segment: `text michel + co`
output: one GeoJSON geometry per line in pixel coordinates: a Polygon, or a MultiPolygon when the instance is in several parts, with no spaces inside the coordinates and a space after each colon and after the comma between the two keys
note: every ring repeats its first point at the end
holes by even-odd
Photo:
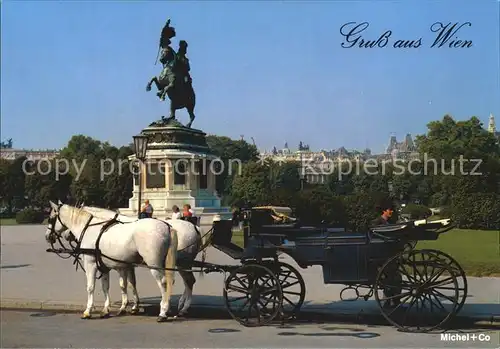
{"type": "MultiPolygon", "coordinates": [[[[422,44],[422,38],[411,40],[398,39],[390,43],[392,32],[391,30],[387,30],[376,39],[372,38],[368,39],[363,37],[363,33],[369,26],[369,22],[363,22],[358,24],[355,22],[347,22],[340,29],[340,33],[344,38],[344,42],[340,43],[343,48],[350,48],[354,47],[363,48],[376,48],[374,47],[385,48],[388,44],[395,48],[419,48],[422,44]]],[[[471,27],[471,23],[467,22],[460,24],[458,22],[454,24],[450,23],[445,25],[441,22],[436,22],[430,26],[430,31],[436,33],[434,41],[430,47],[431,48],[437,47],[438,48],[445,46],[451,48],[468,48],[472,47],[472,40],[460,40],[457,33],[465,26],[471,27]]]]}

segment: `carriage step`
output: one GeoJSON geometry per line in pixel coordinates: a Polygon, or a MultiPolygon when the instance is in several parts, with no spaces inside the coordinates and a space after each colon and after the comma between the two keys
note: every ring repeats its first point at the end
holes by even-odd
{"type": "Polygon", "coordinates": [[[231,258],[239,260],[243,257],[243,249],[239,246],[231,242],[223,245],[215,244],[211,245],[214,247],[223,253],[224,253],[230,256],[231,258]]]}

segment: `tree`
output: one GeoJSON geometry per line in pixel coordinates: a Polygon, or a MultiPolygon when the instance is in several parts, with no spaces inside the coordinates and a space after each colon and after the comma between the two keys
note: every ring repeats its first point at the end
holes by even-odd
{"type": "Polygon", "coordinates": [[[9,212],[12,212],[13,208],[20,208],[24,207],[25,201],[25,174],[23,170],[23,163],[28,159],[23,156],[11,161],[1,159],[0,166],[0,180],[1,188],[0,195],[2,200],[7,206],[9,212]]]}
{"type": "Polygon", "coordinates": [[[355,175],[354,171],[350,170],[348,164],[341,163],[335,167],[333,173],[329,175],[326,184],[329,190],[337,195],[347,195],[352,193],[355,191],[353,178],[355,175]]]}
{"type": "Polygon", "coordinates": [[[8,189],[9,173],[9,168],[11,164],[11,162],[5,159],[1,158],[0,159],[0,198],[1,202],[6,204],[10,193],[9,193],[8,189]]]}
{"type": "Polygon", "coordinates": [[[113,161],[115,170],[108,176],[104,180],[105,191],[104,200],[104,206],[112,208],[117,208],[127,206],[128,199],[132,196],[133,184],[133,176],[128,162],[122,161],[127,159],[129,155],[133,155],[133,149],[129,146],[119,148],[111,147],[108,151],[107,157],[117,160],[113,161]]]}
{"type": "Polygon", "coordinates": [[[273,188],[285,190],[292,192],[298,191],[300,188],[300,164],[296,162],[286,162],[280,165],[276,164],[270,165],[277,174],[275,180],[276,181],[271,184],[275,187],[273,188]]]}
{"type": "MultiPolygon", "coordinates": [[[[352,231],[366,231],[371,225],[372,220],[381,215],[383,208],[392,207],[392,200],[386,193],[374,192],[360,192],[344,196],[343,199],[343,204],[346,216],[346,228],[352,231]]],[[[393,215],[392,220],[396,220],[398,215],[393,215]]]]}
{"type": "Polygon", "coordinates": [[[82,171],[78,174],[75,166],[71,166],[70,173],[73,179],[70,188],[72,198],[77,202],[84,202],[88,205],[102,206],[106,207],[115,208],[127,203],[126,202],[132,193],[132,175],[129,168],[129,164],[125,161],[133,152],[130,145],[118,148],[106,142],[101,142],[90,137],[79,135],[75,135],[69,141],[67,145],[60,153],[60,157],[66,159],[71,163],[75,162],[82,171]],[[104,166],[112,166],[112,168],[100,168],[104,166]]]}
{"type": "Polygon", "coordinates": [[[37,161],[32,164],[29,169],[29,175],[26,176],[25,181],[25,193],[31,205],[42,208],[48,206],[49,201],[65,200],[71,184],[71,176],[68,174],[62,174],[64,171],[59,172],[59,178],[57,177],[56,170],[56,162],[53,160],[48,163],[46,161],[40,162],[37,161]]]}
{"type": "Polygon", "coordinates": [[[430,179],[428,178],[421,178],[423,179],[417,181],[417,185],[414,193],[413,193],[411,197],[412,197],[413,201],[417,201],[421,203],[419,204],[425,205],[429,205],[429,204],[431,200],[431,195],[432,191],[431,190],[430,179]]]}
{"type": "Polygon", "coordinates": [[[412,190],[414,186],[413,179],[411,175],[405,174],[407,175],[401,175],[399,176],[395,175],[392,179],[392,192],[394,196],[398,200],[407,201],[411,199],[412,190]]]}
{"type": "Polygon", "coordinates": [[[378,175],[373,176],[372,180],[368,189],[371,192],[383,192],[388,194],[389,196],[389,178],[386,176],[382,174],[378,174],[378,175]]]}
{"type": "Polygon", "coordinates": [[[232,190],[231,194],[233,204],[239,206],[247,202],[253,206],[260,205],[268,205],[272,199],[270,182],[269,177],[269,169],[268,167],[252,161],[242,165],[241,174],[237,174],[233,177],[232,184],[232,190]]]}
{"type": "Polygon", "coordinates": [[[101,142],[90,137],[82,135],[74,135],[68,142],[68,144],[61,150],[60,154],[60,158],[81,160],[85,159],[88,155],[92,154],[95,158],[103,158],[105,154],[104,149],[107,145],[103,146],[101,142]]]}
{"type": "Polygon", "coordinates": [[[450,198],[457,192],[473,193],[478,192],[498,192],[500,148],[495,137],[484,129],[482,124],[478,118],[472,116],[469,120],[456,122],[451,116],[447,115],[440,121],[434,121],[428,124],[428,134],[416,136],[416,143],[423,159],[432,172],[432,176],[436,173],[440,189],[433,188],[447,194],[450,198]],[[480,168],[475,168],[477,163],[480,163],[480,168]],[[472,171],[482,174],[473,175],[472,171]]]}
{"type": "Polygon", "coordinates": [[[430,122],[427,126],[429,131],[424,135],[420,135],[416,137],[416,143],[420,153],[429,155],[436,159],[457,160],[460,155],[467,159],[476,159],[491,156],[498,158],[500,155],[500,148],[494,136],[483,128],[481,121],[475,116],[470,118],[469,120],[456,122],[450,115],[445,115],[441,121],[436,121],[430,122]]]}
{"type": "Polygon", "coordinates": [[[475,193],[471,194],[459,194],[454,196],[451,206],[452,217],[457,223],[460,228],[479,229],[487,229],[500,230],[500,195],[495,193],[475,193]]]}
{"type": "Polygon", "coordinates": [[[256,161],[258,157],[258,152],[256,147],[243,140],[233,140],[229,137],[210,135],[206,137],[207,143],[212,152],[222,161],[224,167],[222,173],[216,177],[216,189],[221,196],[230,194],[233,175],[239,171],[239,170],[235,164],[239,163],[244,164],[250,161],[256,161]]]}
{"type": "Polygon", "coordinates": [[[345,211],[341,197],[334,194],[324,186],[317,186],[297,193],[293,202],[296,209],[296,214],[302,224],[308,224],[315,225],[319,224],[323,221],[329,225],[345,226],[346,222],[346,218],[345,211]]]}

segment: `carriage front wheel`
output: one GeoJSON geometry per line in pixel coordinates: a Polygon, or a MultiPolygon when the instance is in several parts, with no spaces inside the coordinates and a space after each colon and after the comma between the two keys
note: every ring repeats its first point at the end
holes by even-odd
{"type": "Polygon", "coordinates": [[[381,309],[383,315],[389,323],[406,332],[428,332],[438,328],[443,328],[450,319],[454,316],[459,305],[460,292],[456,274],[451,266],[437,259],[434,251],[417,250],[403,252],[389,259],[382,267],[379,272],[374,286],[375,292],[375,298],[381,309]],[[383,295],[379,294],[383,290],[383,295]]]}
{"type": "Polygon", "coordinates": [[[296,318],[305,299],[306,288],[304,280],[298,270],[289,264],[281,262],[273,262],[273,264],[268,266],[277,276],[279,280],[283,295],[283,320],[290,320],[296,318]]]}
{"type": "Polygon", "coordinates": [[[230,315],[241,324],[247,327],[254,327],[268,324],[274,320],[282,311],[283,294],[278,277],[268,268],[262,265],[256,264],[246,264],[232,271],[226,280],[223,293],[226,307],[230,315]]]}

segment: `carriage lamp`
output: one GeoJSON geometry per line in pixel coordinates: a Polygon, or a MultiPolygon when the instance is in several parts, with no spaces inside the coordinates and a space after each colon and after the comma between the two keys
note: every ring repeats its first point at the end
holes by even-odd
{"type": "MultiPolygon", "coordinates": [[[[146,157],[148,138],[146,135],[141,134],[133,136],[135,155],[137,160],[138,160],[142,163],[146,157]]],[[[138,180],[138,218],[140,218],[141,214],[142,179],[142,171],[139,163],[139,169],[137,178],[138,180]]]]}

